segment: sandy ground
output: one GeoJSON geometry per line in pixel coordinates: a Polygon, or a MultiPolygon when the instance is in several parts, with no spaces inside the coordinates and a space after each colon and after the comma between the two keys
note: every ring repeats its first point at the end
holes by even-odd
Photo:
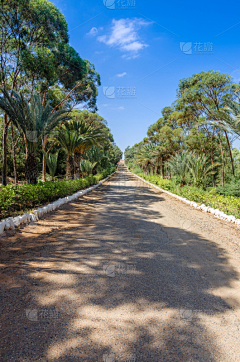
{"type": "Polygon", "coordinates": [[[1,311],[0,361],[44,362],[102,361],[106,362],[121,361],[182,361],[186,362],[201,361],[240,361],[240,230],[236,227],[192,208],[171,197],[148,186],[123,169],[100,188],[50,214],[43,220],[15,232],[9,232],[0,238],[1,252],[0,257],[1,311]]]}

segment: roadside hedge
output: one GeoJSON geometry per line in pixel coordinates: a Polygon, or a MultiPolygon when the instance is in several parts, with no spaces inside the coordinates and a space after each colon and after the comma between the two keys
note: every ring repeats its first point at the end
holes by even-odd
{"type": "Polygon", "coordinates": [[[55,181],[40,182],[36,185],[9,185],[0,189],[0,220],[11,216],[15,216],[19,214],[38,207],[64,197],[69,196],[81,190],[98,183],[100,180],[105,178],[116,170],[116,168],[111,168],[103,171],[103,172],[96,175],[92,175],[86,178],[73,180],[55,181]]]}
{"type": "Polygon", "coordinates": [[[200,204],[204,204],[213,208],[218,209],[228,215],[232,215],[239,219],[240,217],[240,198],[232,196],[219,195],[216,188],[212,188],[210,191],[206,191],[200,188],[195,187],[186,185],[181,188],[181,187],[177,185],[171,180],[163,179],[159,176],[155,176],[145,175],[139,172],[138,175],[143,178],[147,181],[156,185],[163,189],[195,202],[200,204]]]}

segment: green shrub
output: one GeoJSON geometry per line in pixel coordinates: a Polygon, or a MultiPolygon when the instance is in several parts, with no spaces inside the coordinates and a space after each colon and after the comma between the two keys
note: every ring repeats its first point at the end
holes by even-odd
{"type": "Polygon", "coordinates": [[[223,187],[224,186],[219,186],[216,188],[216,192],[221,195],[229,196],[240,197],[240,182],[236,183],[233,182],[229,184],[223,187]]]}
{"type": "Polygon", "coordinates": [[[201,188],[186,185],[181,188],[179,187],[173,182],[171,180],[163,179],[159,176],[151,176],[142,174],[138,174],[139,176],[163,189],[183,197],[191,201],[193,201],[199,204],[204,204],[213,208],[218,209],[229,215],[233,215],[237,218],[240,218],[240,198],[232,196],[221,195],[217,192],[219,188],[213,188],[207,192],[201,188]]]}
{"type": "Polygon", "coordinates": [[[25,211],[38,207],[42,205],[73,194],[92,185],[97,184],[102,179],[106,178],[110,174],[114,172],[116,168],[109,168],[96,175],[92,175],[84,179],[57,181],[40,182],[36,185],[9,185],[0,189],[0,218],[2,219],[7,217],[16,215],[25,211]]]}

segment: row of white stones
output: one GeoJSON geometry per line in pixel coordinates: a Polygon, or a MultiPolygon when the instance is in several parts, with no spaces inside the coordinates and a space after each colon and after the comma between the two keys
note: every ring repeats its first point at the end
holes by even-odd
{"type": "Polygon", "coordinates": [[[147,181],[141,177],[135,174],[132,174],[135,176],[142,180],[142,181],[155,188],[174,197],[183,202],[195,208],[207,213],[207,212],[212,214],[216,217],[223,220],[234,223],[234,224],[239,225],[240,225],[240,219],[236,219],[233,215],[227,215],[223,212],[218,209],[216,209],[209,207],[205,205],[204,204],[200,205],[193,201],[191,201],[187,199],[172,193],[161,188],[147,181]]]}
{"type": "Polygon", "coordinates": [[[89,188],[82,191],[76,193],[70,196],[64,197],[65,198],[60,198],[56,201],[36,210],[35,210],[31,213],[26,213],[20,216],[14,217],[10,217],[1,221],[0,224],[0,234],[1,234],[6,230],[10,229],[14,229],[21,225],[21,224],[25,224],[31,222],[37,222],[41,216],[47,213],[55,210],[64,204],[74,200],[95,189],[110,178],[115,172],[114,172],[106,178],[102,180],[97,184],[89,188]]]}

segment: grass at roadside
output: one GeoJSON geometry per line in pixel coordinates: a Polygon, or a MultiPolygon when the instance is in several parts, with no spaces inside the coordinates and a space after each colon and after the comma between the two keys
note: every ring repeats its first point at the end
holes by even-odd
{"type": "Polygon", "coordinates": [[[189,200],[200,204],[204,204],[213,208],[218,209],[228,215],[232,215],[236,217],[236,218],[240,218],[240,198],[231,196],[219,195],[214,188],[210,191],[206,191],[202,189],[196,187],[190,186],[185,186],[181,187],[177,185],[171,180],[163,179],[159,176],[155,176],[145,175],[141,173],[137,173],[137,175],[143,178],[147,181],[158,186],[163,189],[185,198],[189,200]]]}
{"type": "Polygon", "coordinates": [[[102,173],[82,179],[58,181],[55,182],[49,181],[35,185],[9,185],[1,188],[0,195],[0,219],[18,215],[48,203],[64,197],[69,196],[81,190],[98,183],[101,180],[105,178],[116,170],[114,167],[103,171],[102,173]]]}

